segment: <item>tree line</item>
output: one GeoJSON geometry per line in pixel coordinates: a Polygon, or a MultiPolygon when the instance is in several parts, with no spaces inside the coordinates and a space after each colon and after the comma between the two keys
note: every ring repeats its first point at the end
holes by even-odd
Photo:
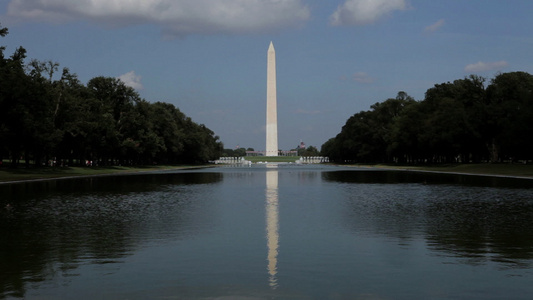
{"type": "MultiPolygon", "coordinates": [[[[74,165],[87,163],[105,165],[113,164],[194,163],[204,163],[219,157],[223,147],[217,135],[203,124],[197,124],[172,104],[161,102],[150,103],[140,97],[136,91],[116,78],[99,76],[92,79],[84,86],[74,74],[64,67],[58,77],[59,64],[51,61],[42,62],[34,59],[25,64],[26,50],[19,46],[10,57],[4,57],[5,47],[0,47],[0,162],[7,158],[14,167],[22,160],[28,165],[32,164],[39,165],[49,163],[74,165]]],[[[0,37],[8,35],[8,29],[0,27],[0,37]]]]}
{"type": "Polygon", "coordinates": [[[397,96],[372,105],[370,110],[356,113],[347,120],[340,133],[322,145],[321,154],[337,162],[372,163],[452,163],[522,161],[526,162],[533,159],[533,76],[525,72],[498,73],[485,87],[486,78],[474,75],[461,79],[436,85],[426,91],[424,100],[416,101],[404,92],[399,92],[397,96]]]}

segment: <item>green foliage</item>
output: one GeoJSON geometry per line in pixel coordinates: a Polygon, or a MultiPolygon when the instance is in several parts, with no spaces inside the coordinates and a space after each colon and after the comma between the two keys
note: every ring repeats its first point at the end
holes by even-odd
{"type": "Polygon", "coordinates": [[[485,78],[473,75],[463,79],[436,85],[427,90],[424,101],[416,101],[403,92],[398,93],[396,98],[372,105],[370,110],[357,113],[349,118],[339,134],[322,145],[322,155],[328,156],[333,160],[341,162],[389,163],[394,162],[418,163],[423,162],[463,162],[533,160],[533,76],[524,72],[512,72],[497,75],[485,90],[485,78]]]}
{"type": "Polygon", "coordinates": [[[246,151],[254,151],[253,148],[248,148],[248,149],[240,147],[239,148],[233,149],[223,149],[222,154],[223,157],[242,157],[246,156],[246,151]]]}
{"type": "Polygon", "coordinates": [[[315,146],[309,146],[305,148],[298,148],[297,151],[298,156],[318,156],[321,154],[315,146]]]}
{"type": "Polygon", "coordinates": [[[8,28],[6,28],[0,27],[0,37],[5,37],[8,33],[8,28]]]}
{"type": "Polygon", "coordinates": [[[509,157],[513,159],[530,159],[533,148],[533,76],[524,72],[500,73],[491,81],[491,85],[487,89],[487,118],[489,122],[491,134],[490,136],[492,144],[493,154],[495,158],[509,157]]]}
{"type": "Polygon", "coordinates": [[[372,110],[359,112],[350,117],[334,140],[329,140],[322,148],[322,156],[329,156],[332,160],[344,161],[373,162],[386,162],[394,151],[397,151],[390,142],[394,133],[394,125],[401,116],[403,111],[409,106],[416,102],[404,92],[399,92],[396,98],[389,99],[381,103],[377,103],[371,106],[372,110]]]}
{"type": "MultiPolygon", "coordinates": [[[[9,158],[15,166],[22,157],[28,166],[31,162],[38,165],[51,161],[58,163],[72,165],[76,162],[83,164],[87,160],[99,165],[118,164],[125,165],[163,163],[203,163],[220,157],[222,145],[212,131],[203,125],[197,124],[172,105],[160,102],[150,103],[140,98],[133,88],[127,86],[118,79],[102,76],[91,79],[86,86],[80,83],[77,76],[64,67],[60,79],[53,79],[59,67],[58,62],[32,60],[25,66],[26,50],[20,46],[8,59],[3,56],[4,47],[0,47],[0,135],[0,159],[9,158]]],[[[8,33],[7,28],[0,28],[0,36],[4,36],[8,33]]]]}

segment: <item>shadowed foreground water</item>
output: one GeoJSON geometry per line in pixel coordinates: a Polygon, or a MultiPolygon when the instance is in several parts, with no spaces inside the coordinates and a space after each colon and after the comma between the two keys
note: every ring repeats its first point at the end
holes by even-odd
{"type": "Polygon", "coordinates": [[[359,169],[346,169],[324,166],[263,166],[231,167],[149,174],[0,185],[0,298],[53,299],[410,299],[531,299],[533,291],[533,180],[359,169]]]}

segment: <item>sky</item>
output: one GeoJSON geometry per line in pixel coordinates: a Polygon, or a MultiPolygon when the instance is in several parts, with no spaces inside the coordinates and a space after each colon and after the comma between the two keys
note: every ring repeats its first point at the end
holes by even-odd
{"type": "Polygon", "coordinates": [[[272,40],[276,50],[279,147],[284,150],[295,148],[300,142],[320,148],[327,140],[337,135],[349,117],[361,111],[369,110],[371,105],[396,96],[401,90],[418,100],[423,100],[425,92],[436,84],[453,81],[474,74],[487,78],[486,84],[500,72],[524,71],[533,74],[533,0],[221,0],[1,0],[0,5],[0,25],[9,28],[9,35],[0,39],[8,56],[20,45],[27,50],[28,60],[54,61],[76,73],[84,84],[96,76],[117,77],[135,89],[146,101],[171,103],[197,123],[204,124],[218,135],[226,148],[245,147],[265,151],[266,89],[267,48],[272,40]]]}

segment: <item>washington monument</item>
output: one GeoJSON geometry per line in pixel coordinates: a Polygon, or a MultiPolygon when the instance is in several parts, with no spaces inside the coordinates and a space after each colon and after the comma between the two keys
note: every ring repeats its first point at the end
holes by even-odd
{"type": "Polygon", "coordinates": [[[266,151],[265,156],[278,156],[278,145],[277,122],[277,106],[276,83],[276,67],[275,50],[272,42],[271,42],[268,49],[267,60],[267,98],[266,121],[266,151]]]}

